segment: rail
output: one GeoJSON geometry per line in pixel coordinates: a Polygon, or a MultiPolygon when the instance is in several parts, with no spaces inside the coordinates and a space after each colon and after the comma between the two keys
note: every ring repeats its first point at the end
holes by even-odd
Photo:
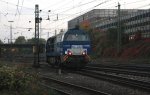
{"type": "Polygon", "coordinates": [[[118,84],[122,84],[123,86],[127,85],[126,86],[139,89],[141,90],[141,89],[145,91],[150,92],[150,83],[149,82],[141,81],[133,79],[131,79],[115,75],[104,73],[97,72],[85,70],[81,70],[83,71],[77,71],[73,73],[75,73],[84,75],[95,78],[100,79],[106,81],[106,80],[109,81],[114,82],[118,84]]]}
{"type": "Polygon", "coordinates": [[[52,78],[49,77],[45,75],[40,75],[40,78],[46,80],[50,81],[63,85],[68,86],[72,88],[73,88],[84,91],[90,93],[94,95],[112,95],[101,91],[100,91],[89,88],[78,85],[77,85],[70,83],[69,83],[62,81],[52,78]]]}

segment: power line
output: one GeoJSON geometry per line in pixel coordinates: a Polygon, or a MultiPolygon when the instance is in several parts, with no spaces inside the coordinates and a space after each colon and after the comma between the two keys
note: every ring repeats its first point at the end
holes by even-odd
{"type": "MultiPolygon", "coordinates": [[[[16,4],[4,1],[5,0],[0,0],[1,2],[11,5],[16,6],[16,4]]],[[[35,10],[33,8],[25,7],[25,6],[22,8],[30,9],[31,10],[35,10]]],[[[21,6],[17,5],[19,6],[17,7],[23,7],[21,6]]]]}
{"type": "Polygon", "coordinates": [[[141,2],[145,2],[147,0],[143,1],[145,0],[139,0],[137,1],[126,3],[126,5],[133,4],[141,2]]]}
{"type": "MultiPolygon", "coordinates": [[[[80,14],[81,16],[81,13],[84,14],[91,10],[92,10],[96,7],[98,7],[98,6],[106,3],[112,0],[105,0],[105,1],[98,4],[88,9],[86,9],[83,11],[75,13],[74,15],[76,15],[80,14]]],[[[63,19],[58,19],[58,21],[61,20],[67,19],[73,16],[68,16],[70,17],[61,18],[63,19]]],[[[62,25],[62,23],[58,25],[57,26],[57,27],[61,25],[62,25]]],[[[57,22],[52,22],[54,23],[49,23],[52,24],[57,22]]],[[[65,22],[67,21],[63,22],[64,25],[65,22]]],[[[48,25],[47,23],[46,27],[48,25]]]]}
{"type": "MultiPolygon", "coordinates": [[[[54,4],[42,9],[42,10],[46,10],[48,8],[58,5],[59,2],[60,4],[60,1],[56,2],[54,4]]],[[[64,2],[65,0],[62,1],[64,2]]],[[[70,4],[70,1],[69,2],[70,4]]],[[[67,2],[67,4],[68,4],[68,3],[67,2]]]]}
{"type": "MultiPolygon", "coordinates": [[[[85,5],[90,4],[98,0],[93,0],[88,2],[87,2],[83,4],[81,4],[71,7],[66,7],[69,9],[65,10],[65,11],[69,10],[80,7],[85,5]]],[[[57,10],[63,10],[65,9],[63,8],[64,9],[61,8],[57,10]]],[[[58,9],[54,10],[52,11],[58,11],[56,10],[58,9]]],[[[65,12],[63,11],[60,13],[65,12]]]]}
{"type": "Polygon", "coordinates": [[[16,12],[15,16],[16,16],[18,12],[20,14],[18,7],[19,5],[19,0],[18,1],[16,6],[17,8],[16,7],[16,12]]]}
{"type": "Polygon", "coordinates": [[[136,8],[138,9],[139,8],[143,8],[149,6],[150,6],[150,2],[149,4],[143,5],[139,7],[136,8]]]}
{"type": "MultiPolygon", "coordinates": [[[[124,1],[125,5],[129,5],[142,2],[149,1],[147,0],[137,0],[139,1],[135,1],[126,3],[124,1]]],[[[118,2],[111,3],[112,6],[108,5],[105,6],[109,6],[104,8],[111,8],[116,7],[116,4],[118,2]],[[115,5],[113,5],[114,3],[115,5]]],[[[102,5],[101,7],[103,7],[102,5]]]]}
{"type": "MultiPolygon", "coordinates": [[[[76,6],[78,6],[72,7],[68,9],[59,13],[53,13],[53,15],[50,15],[50,16],[53,16],[58,14],[58,15],[70,15],[70,14],[60,14],[60,13],[66,12],[71,10],[75,8],[77,8],[89,4],[96,1],[96,0],[92,0],[92,1],[82,4],[76,6]]],[[[4,2],[8,4],[10,4],[15,6],[17,6],[17,11],[19,13],[18,7],[21,7],[21,8],[28,8],[21,5],[21,6],[19,5],[19,0],[18,0],[18,4],[16,5],[17,4],[10,3],[5,1],[6,1],[0,0],[1,2],[4,2]]],[[[22,14],[22,15],[34,15],[34,14],[22,14]]],[[[11,13],[7,13],[12,15],[15,15],[11,13]]],[[[30,8],[31,10],[32,8],[30,8]]],[[[62,8],[59,8],[62,9],[62,8]]],[[[56,10],[55,11],[56,11],[56,10]]],[[[45,11],[44,11],[45,12],[45,11]]],[[[17,13],[16,13],[17,14],[17,13]]],[[[71,15],[72,15],[72,14],[71,15]]]]}
{"type": "MultiPolygon", "coordinates": [[[[61,15],[60,13],[63,13],[85,5],[84,6],[88,4],[90,4],[96,1],[100,1],[100,0],[94,0],[81,4],[72,7],[65,7],[69,9],[64,10],[64,8],[61,8],[59,7],[59,9],[56,9],[52,11],[58,11],[58,10],[63,10],[63,11],[60,12],[59,13],[53,13],[53,15],[50,15],[51,16],[59,14],[58,15],[61,15]]],[[[45,10],[45,8],[44,9],[45,10]]],[[[44,11],[44,12],[46,12],[44,11]]],[[[68,2],[69,3],[69,2],[68,2]]],[[[67,4],[68,5],[68,4],[67,4]]],[[[52,13],[52,12],[51,13],[52,13]]]]}
{"type": "Polygon", "coordinates": [[[15,15],[14,16],[14,20],[12,21],[15,21],[15,19],[18,13],[20,15],[19,9],[18,8],[19,4],[19,0],[17,2],[15,15]]]}
{"type": "Polygon", "coordinates": [[[82,14],[80,13],[84,14],[89,11],[92,10],[97,7],[110,1],[112,0],[106,0],[102,2],[88,9],[86,9],[83,11],[78,12],[73,15],[78,14],[82,14]]]}
{"type": "Polygon", "coordinates": [[[102,2],[99,4],[95,6],[94,7],[94,8],[99,6],[100,5],[101,5],[110,1],[112,0],[107,0],[103,2],[102,2]]]}
{"type": "MultiPolygon", "coordinates": [[[[88,4],[90,4],[96,1],[100,1],[100,0],[94,0],[81,4],[72,7],[66,7],[66,8],[69,8],[64,11],[62,11],[57,13],[53,13],[53,15],[50,15],[50,16],[53,16],[58,14],[58,15],[63,15],[59,13],[63,13],[71,10],[88,4]]],[[[59,7],[59,9],[56,9],[52,11],[64,10],[65,8],[61,8],[59,7]]],[[[68,5],[68,3],[71,4],[71,2],[68,2],[66,5],[68,5]]],[[[43,12],[48,13],[44,11],[43,12]]],[[[57,6],[57,4],[55,6],[57,6]]],[[[64,5],[62,5],[63,7],[64,5]]],[[[45,8],[44,9],[45,10],[45,8]]],[[[51,13],[52,13],[52,12],[51,13]]]]}
{"type": "MultiPolygon", "coordinates": [[[[1,14],[5,15],[3,16],[10,15],[15,15],[17,13],[11,13],[5,12],[7,13],[1,12],[1,14]]],[[[23,15],[35,15],[33,14],[20,14],[23,15]]]]}
{"type": "MultiPolygon", "coordinates": [[[[98,6],[108,2],[112,0],[105,0],[105,1],[98,4],[88,9],[86,9],[82,11],[76,13],[73,15],[77,15],[80,14],[81,16],[81,13],[84,14],[89,11],[94,9],[95,7],[99,7],[98,6]]],[[[62,20],[64,19],[60,19],[58,20],[62,20]]]]}
{"type": "MultiPolygon", "coordinates": [[[[19,24],[20,19],[20,15],[22,15],[21,12],[22,14],[22,9],[24,2],[24,0],[22,0],[21,6],[22,6],[20,10],[19,15],[17,22],[17,24],[19,24]]],[[[18,25],[17,25],[17,26],[18,26],[18,25]]]]}
{"type": "MultiPolygon", "coordinates": [[[[64,12],[67,12],[73,9],[75,9],[75,8],[81,7],[81,6],[84,6],[92,3],[94,2],[97,1],[97,0],[93,0],[83,4],[80,4],[76,6],[74,6],[58,13],[64,13],[64,12]]],[[[98,0],[99,1],[99,0],[98,0]]],[[[56,10],[55,11],[56,11],[56,10]]]]}

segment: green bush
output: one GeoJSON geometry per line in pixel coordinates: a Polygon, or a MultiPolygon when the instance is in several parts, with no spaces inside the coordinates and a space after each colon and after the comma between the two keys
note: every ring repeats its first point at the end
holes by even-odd
{"type": "Polygon", "coordinates": [[[25,73],[22,71],[18,69],[16,68],[18,67],[11,67],[5,66],[1,66],[0,69],[0,90],[6,90],[4,89],[10,90],[19,91],[23,89],[24,89],[29,86],[29,85],[34,79],[34,77],[32,75],[25,73]]]}
{"type": "Polygon", "coordinates": [[[39,78],[37,73],[31,73],[33,74],[29,73],[31,74],[24,72],[29,70],[25,64],[17,64],[12,66],[12,65],[1,64],[2,63],[4,62],[0,62],[0,90],[0,95],[59,95],[59,94],[51,89],[49,89],[40,85],[39,82],[40,82],[40,78],[39,78]]]}

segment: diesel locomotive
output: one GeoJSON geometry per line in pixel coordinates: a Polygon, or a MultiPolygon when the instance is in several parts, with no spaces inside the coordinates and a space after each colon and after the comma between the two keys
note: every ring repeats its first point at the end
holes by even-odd
{"type": "Polygon", "coordinates": [[[46,59],[47,63],[48,63],[53,66],[59,66],[76,67],[84,67],[90,60],[90,59],[89,55],[91,50],[90,39],[88,33],[83,30],[81,30],[77,28],[78,29],[70,29],[66,32],[61,32],[58,34],[49,38],[46,43],[46,59]]]}

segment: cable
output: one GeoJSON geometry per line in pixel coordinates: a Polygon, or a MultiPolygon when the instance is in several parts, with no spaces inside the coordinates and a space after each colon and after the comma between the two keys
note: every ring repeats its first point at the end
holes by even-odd
{"type": "Polygon", "coordinates": [[[13,20],[14,22],[17,15],[17,13],[20,14],[18,7],[19,5],[19,0],[17,2],[15,15],[14,16],[14,20],[13,20]]]}
{"type": "Polygon", "coordinates": [[[137,9],[142,8],[149,6],[150,6],[150,2],[149,4],[143,5],[139,7],[137,7],[137,9]]]}
{"type": "MultiPolygon", "coordinates": [[[[84,6],[88,4],[90,4],[94,2],[97,1],[97,0],[93,0],[83,4],[80,4],[76,6],[74,6],[58,13],[63,13],[79,7],[84,6]]],[[[54,11],[56,11],[55,9],[54,11]]],[[[99,1],[99,0],[98,0],[99,1]]]]}
{"type": "Polygon", "coordinates": [[[130,4],[136,3],[143,2],[143,0],[137,0],[139,1],[129,2],[131,3],[126,3],[127,5],[130,4]]]}
{"type": "MultiPolygon", "coordinates": [[[[75,8],[77,8],[91,3],[96,1],[97,0],[92,0],[92,1],[82,4],[75,6],[74,8],[72,7],[66,10],[65,11],[66,12],[75,8]]],[[[2,2],[16,6],[15,4],[11,3],[1,0],[0,1],[2,2]]],[[[54,14],[49,16],[53,16],[58,14],[59,15],[67,15],[69,14],[64,14],[56,13],[52,13],[54,14]]],[[[24,8],[28,8],[26,7],[21,6],[23,5],[19,6],[17,3],[17,11],[19,12],[18,8],[19,9],[18,7],[24,8]]],[[[33,14],[21,14],[24,15],[35,15],[33,14]]],[[[8,14],[12,14],[12,15],[14,14],[10,13],[8,14]]],[[[60,12],[63,13],[64,11],[60,12]]],[[[19,0],[18,0],[18,4],[19,2],[19,0]]],[[[62,9],[61,7],[60,9],[62,9]]],[[[33,8],[32,10],[34,10],[33,8]]],[[[44,10],[43,12],[45,12],[44,10]]],[[[30,7],[30,9],[31,9],[31,8],[30,7]]],[[[56,11],[56,10],[55,9],[55,11],[56,11]]],[[[17,12],[16,13],[17,15],[17,12]]],[[[47,13],[47,12],[46,11],[46,13],[47,13]]]]}
{"type": "MultiPolygon", "coordinates": [[[[88,9],[86,9],[82,11],[76,13],[73,15],[82,14],[80,13],[84,14],[89,11],[94,9],[95,7],[99,7],[98,6],[108,2],[112,0],[105,0],[105,1],[98,4],[93,7],[92,7],[88,9]]],[[[58,20],[62,20],[64,19],[60,19],[58,20]]]]}
{"type": "MultiPolygon", "coordinates": [[[[99,0],[93,0],[83,4],[80,4],[72,7],[66,7],[66,8],[69,8],[65,10],[65,11],[69,11],[76,8],[81,7],[81,6],[87,5],[87,4],[90,4],[96,1],[99,1],[99,0]]],[[[58,14],[58,15],[62,15],[60,13],[63,13],[64,11],[61,12],[53,13],[53,15],[50,16],[53,16],[58,14]]],[[[59,7],[59,9],[58,8],[52,11],[64,10],[65,8],[61,8],[59,7]]],[[[65,4],[61,6],[65,6],[65,5],[68,5],[68,3],[71,3],[71,2],[68,2],[67,4],[65,4]]],[[[48,12],[42,11],[43,12],[47,13],[48,12]]],[[[45,10],[45,8],[44,9],[45,10]]],[[[52,12],[51,13],[52,13],[52,12]]]]}
{"type": "Polygon", "coordinates": [[[17,22],[17,26],[18,26],[20,19],[20,15],[22,15],[21,12],[22,14],[22,9],[24,1],[25,0],[22,0],[21,6],[22,6],[20,10],[19,15],[17,22]]]}
{"type": "Polygon", "coordinates": [[[16,12],[15,16],[16,16],[18,12],[20,14],[18,7],[19,5],[19,0],[18,1],[16,6],[17,8],[16,7],[16,12]]]}
{"type": "MultiPolygon", "coordinates": [[[[64,11],[62,11],[58,13],[53,13],[54,15],[59,14],[60,16],[60,13],[63,13],[71,10],[85,5],[90,4],[96,1],[101,1],[99,0],[94,0],[81,4],[71,7],[65,7],[67,8],[69,8],[64,11]]],[[[60,8],[59,6],[59,9],[56,9],[52,11],[64,10],[65,8],[60,8]]],[[[70,3],[69,1],[68,3],[70,3]]],[[[68,4],[67,3],[67,5],[68,5],[68,4]]],[[[52,16],[53,16],[53,15],[52,14],[52,16]]]]}
{"type": "MultiPolygon", "coordinates": [[[[94,7],[91,7],[92,8],[86,9],[83,11],[75,13],[74,15],[80,14],[81,15],[81,12],[82,12],[82,14],[84,14],[89,11],[94,9],[95,7],[98,7],[98,6],[106,3],[112,0],[105,0],[104,2],[102,2],[94,6],[94,7]],[[84,13],[83,12],[84,12],[84,13]]],[[[64,20],[64,19],[70,18],[70,16],[69,17],[66,17],[61,19],[58,19],[58,20],[64,20]]],[[[55,23],[55,22],[49,24],[52,24],[55,23]]],[[[57,27],[63,24],[58,25],[57,27]]],[[[46,26],[49,25],[47,24],[46,26]]],[[[72,17],[72,16],[71,16],[72,17]]],[[[64,22],[63,22],[64,23],[64,22]]]]}
{"type": "MultiPolygon", "coordinates": [[[[16,4],[4,1],[5,0],[0,0],[2,2],[8,4],[15,6],[16,6],[16,4]]],[[[22,7],[24,8],[32,10],[35,10],[32,8],[26,7],[22,7]]],[[[23,6],[19,6],[17,7],[21,7],[23,6]]]]}
{"type": "MultiPolygon", "coordinates": [[[[68,9],[66,10],[69,10],[83,6],[94,2],[98,0],[93,0],[91,1],[90,1],[86,3],[77,5],[78,6],[68,7],[67,6],[68,9]]],[[[58,9],[61,10],[62,10],[62,9],[62,8],[58,9]]],[[[57,9],[56,10],[52,10],[54,11],[58,10],[57,9]]],[[[65,9],[63,7],[63,10],[65,9]]],[[[64,12],[62,11],[61,13],[64,12]]]]}
{"type": "MultiPolygon", "coordinates": [[[[102,4],[107,2],[108,1],[110,0],[106,0],[106,1],[99,4],[89,9],[92,9],[102,4]]],[[[63,20],[69,18],[67,17],[63,18],[58,20],[63,20]]],[[[90,3],[89,1],[88,3],[80,4],[83,5],[90,3]]],[[[76,15],[80,13],[81,15],[81,12],[77,12],[79,13],[76,13],[76,15]]],[[[91,2],[92,2],[92,1],[91,0],[91,2]]],[[[87,9],[86,10],[87,12],[87,9]]],[[[70,16],[69,17],[70,19],[70,16]]]]}
{"type": "MultiPolygon", "coordinates": [[[[61,2],[59,1],[55,3],[54,4],[42,9],[43,10],[45,10],[50,7],[55,6],[59,3],[61,2]]],[[[63,0],[63,2],[65,1],[67,0],[63,0]]],[[[70,3],[70,2],[69,1],[69,3],[70,3]]]]}

